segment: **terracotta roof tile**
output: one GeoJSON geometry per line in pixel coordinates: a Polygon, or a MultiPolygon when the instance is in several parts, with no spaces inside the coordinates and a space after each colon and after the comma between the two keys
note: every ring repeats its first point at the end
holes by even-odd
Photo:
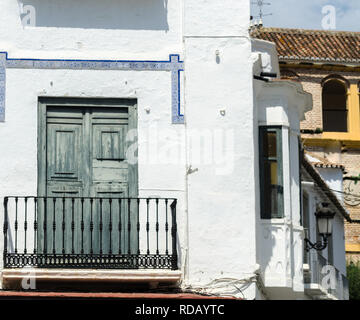
{"type": "Polygon", "coordinates": [[[345,168],[342,164],[334,163],[325,158],[319,156],[307,151],[305,151],[305,155],[307,159],[314,167],[319,168],[327,168],[340,169],[344,170],[345,168]]]}
{"type": "Polygon", "coordinates": [[[352,223],[355,220],[352,220],[349,214],[345,208],[339,201],[338,199],[329,187],[328,185],[323,179],[318,172],[313,166],[306,158],[306,156],[302,156],[302,165],[303,167],[312,178],[317,185],[321,188],[328,198],[334,205],[348,222],[352,223]]]}
{"type": "Polygon", "coordinates": [[[280,28],[272,28],[254,27],[251,32],[251,37],[273,42],[276,44],[280,60],[298,60],[305,61],[334,62],[360,63],[360,32],[331,31],[323,30],[284,29],[280,28]]]}

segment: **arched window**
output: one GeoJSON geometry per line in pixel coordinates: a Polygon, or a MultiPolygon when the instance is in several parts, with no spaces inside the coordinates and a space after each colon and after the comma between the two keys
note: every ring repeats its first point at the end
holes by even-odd
{"type": "Polygon", "coordinates": [[[347,87],[346,82],[339,79],[330,79],[323,83],[322,99],[323,121],[323,131],[332,132],[348,132],[348,121],[347,98],[347,87]]]}

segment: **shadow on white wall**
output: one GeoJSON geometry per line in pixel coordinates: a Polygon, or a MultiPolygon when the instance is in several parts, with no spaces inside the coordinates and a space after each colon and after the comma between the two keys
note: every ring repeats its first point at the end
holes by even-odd
{"type": "Polygon", "coordinates": [[[169,30],[167,18],[167,4],[168,0],[45,0],[18,0],[19,4],[25,6],[32,6],[35,10],[36,19],[35,27],[83,28],[88,29],[117,29],[140,30],[169,30]]]}

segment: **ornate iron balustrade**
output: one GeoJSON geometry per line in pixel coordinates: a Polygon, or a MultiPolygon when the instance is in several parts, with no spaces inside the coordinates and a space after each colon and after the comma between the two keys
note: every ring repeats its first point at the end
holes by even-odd
{"type": "Polygon", "coordinates": [[[178,269],[177,246],[176,199],[164,198],[106,198],[66,197],[4,197],[4,268],[13,268],[31,267],[40,268],[80,268],[103,269],[178,269]]]}

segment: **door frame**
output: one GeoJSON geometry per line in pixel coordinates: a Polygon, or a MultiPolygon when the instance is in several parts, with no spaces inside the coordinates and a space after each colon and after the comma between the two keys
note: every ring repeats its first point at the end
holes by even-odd
{"type": "MultiPolygon", "coordinates": [[[[37,194],[39,196],[46,196],[47,163],[47,133],[46,126],[47,108],[48,106],[71,107],[77,108],[82,107],[112,108],[128,106],[129,121],[128,126],[129,130],[133,129],[138,130],[137,98],[82,98],[74,97],[70,98],[60,97],[38,97],[38,123],[37,127],[38,133],[38,144],[37,148],[38,152],[37,158],[38,172],[37,177],[38,181],[37,194]]],[[[129,186],[129,193],[128,197],[133,198],[138,197],[138,160],[135,164],[129,163],[129,181],[133,182],[129,186]]]]}

